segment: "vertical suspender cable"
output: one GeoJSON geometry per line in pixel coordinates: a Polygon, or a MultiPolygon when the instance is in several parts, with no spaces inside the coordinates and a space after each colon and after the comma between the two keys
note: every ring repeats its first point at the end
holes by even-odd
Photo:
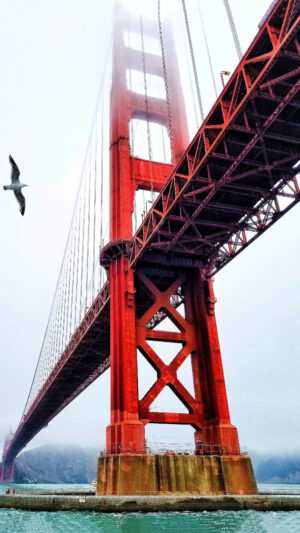
{"type": "Polygon", "coordinates": [[[84,181],[83,188],[83,202],[82,221],[82,225],[81,246],[81,254],[80,261],[81,265],[80,280],[80,309],[79,313],[80,319],[82,318],[83,300],[83,296],[84,268],[84,264],[85,232],[86,207],[86,181],[84,181]]]}
{"type": "Polygon", "coordinates": [[[74,273],[75,275],[75,258],[76,236],[76,225],[74,222],[74,228],[72,228],[72,239],[71,268],[71,290],[70,305],[69,326],[69,337],[72,333],[73,326],[74,306],[74,302],[75,278],[74,273]]]}
{"type": "Polygon", "coordinates": [[[67,304],[65,323],[65,332],[64,345],[63,350],[65,350],[68,341],[69,335],[69,320],[71,308],[70,302],[71,298],[71,279],[72,271],[71,273],[72,263],[72,253],[71,240],[70,242],[68,258],[67,274],[67,278],[66,285],[67,283],[66,296],[66,306],[67,304]]]}
{"type": "Polygon", "coordinates": [[[188,65],[188,72],[190,85],[191,91],[192,101],[193,105],[194,115],[196,123],[196,129],[198,129],[201,122],[199,116],[199,107],[197,101],[196,102],[195,89],[193,79],[193,74],[191,71],[191,66],[189,62],[188,65]]]}
{"type": "Polygon", "coordinates": [[[50,369],[51,367],[51,350],[49,349],[50,339],[48,338],[45,345],[44,352],[46,360],[47,369],[50,369]]]}
{"type": "Polygon", "coordinates": [[[59,292],[59,288],[56,297],[55,304],[52,321],[53,321],[53,345],[52,347],[53,351],[52,358],[52,362],[55,358],[57,342],[57,331],[58,311],[58,306],[59,292]]]}
{"type": "Polygon", "coordinates": [[[164,80],[166,97],[167,104],[168,122],[168,129],[171,151],[173,161],[175,158],[174,140],[173,135],[172,119],[172,115],[170,101],[169,89],[167,71],[166,57],[164,43],[163,32],[163,28],[161,16],[161,4],[160,0],[159,0],[157,5],[158,9],[158,24],[160,43],[162,59],[162,64],[164,80]]]}
{"type": "Polygon", "coordinates": [[[147,83],[146,66],[145,53],[144,38],[143,19],[141,15],[140,20],[141,41],[142,47],[142,59],[143,67],[144,89],[144,96],[145,108],[147,120],[147,133],[148,151],[148,155],[149,161],[152,161],[152,150],[150,132],[149,113],[148,90],[147,83]]]}
{"type": "Polygon", "coordinates": [[[94,192],[93,190],[94,195],[93,210],[93,258],[92,281],[92,297],[95,298],[95,281],[96,259],[98,262],[100,257],[96,258],[96,220],[97,198],[97,167],[98,145],[98,125],[96,120],[95,133],[95,149],[94,172],[94,182],[93,186],[94,192]]]}
{"type": "Polygon", "coordinates": [[[53,320],[54,324],[53,327],[54,331],[53,336],[53,355],[52,359],[55,359],[57,347],[58,327],[59,309],[58,304],[60,296],[60,287],[59,285],[56,298],[55,305],[54,315],[53,320]]]}
{"type": "MultiPolygon", "coordinates": [[[[144,100],[146,116],[147,141],[148,145],[148,157],[150,160],[150,151],[149,153],[150,147],[150,133],[149,116],[148,105],[147,84],[146,73],[145,62],[144,45],[143,26],[143,22],[142,15],[140,15],[140,33],[141,37],[142,55],[143,69],[144,91],[144,100]]],[[[146,204],[145,191],[143,188],[142,190],[143,209],[142,218],[145,214],[146,210],[146,204]]]]}
{"type": "Polygon", "coordinates": [[[200,116],[202,121],[204,120],[204,111],[201,94],[199,80],[196,65],[193,47],[192,39],[191,34],[188,17],[185,0],[182,0],[182,4],[185,22],[186,29],[188,40],[189,45],[192,64],[195,82],[198,101],[199,108],[200,112],[200,116]]]}
{"type": "Polygon", "coordinates": [[[212,59],[209,47],[207,34],[206,32],[205,23],[200,6],[200,3],[197,3],[198,7],[199,14],[201,26],[205,44],[206,51],[209,63],[210,71],[216,97],[218,96],[218,92],[217,87],[216,80],[213,67],[212,59]]]}
{"type": "MultiPolygon", "coordinates": [[[[149,115],[148,86],[147,85],[146,60],[145,51],[144,35],[143,18],[141,15],[140,20],[141,37],[142,51],[143,73],[144,77],[144,88],[145,104],[145,108],[147,120],[147,130],[148,152],[148,157],[150,164],[150,171],[151,199],[153,203],[154,197],[153,185],[152,166],[153,156],[152,151],[151,132],[150,128],[149,115]]],[[[146,213],[147,208],[147,205],[143,206],[146,213]]]]}
{"type": "Polygon", "coordinates": [[[68,278],[69,280],[68,272],[67,267],[68,269],[68,264],[69,254],[67,254],[64,274],[63,281],[63,313],[61,327],[62,333],[61,340],[60,353],[64,353],[63,352],[65,348],[66,330],[67,319],[68,307],[68,278]]]}
{"type": "MultiPolygon", "coordinates": [[[[100,251],[103,246],[103,191],[104,169],[104,105],[102,106],[101,121],[101,148],[100,152],[101,156],[100,175],[100,225],[99,229],[100,245],[100,251]]],[[[101,289],[102,283],[102,268],[100,265],[99,270],[99,289],[101,289]]]]}
{"type": "Polygon", "coordinates": [[[165,134],[164,134],[165,132],[162,126],[161,131],[162,144],[163,156],[163,160],[166,164],[166,153],[165,138],[165,134]]]}
{"type": "Polygon", "coordinates": [[[89,276],[90,254],[90,236],[91,214],[91,172],[92,158],[92,154],[91,152],[90,159],[89,169],[88,188],[88,199],[87,232],[87,239],[86,262],[86,299],[85,303],[87,308],[89,302],[88,298],[89,286],[89,276]]]}
{"type": "Polygon", "coordinates": [[[56,361],[58,360],[61,349],[62,344],[63,330],[64,307],[64,285],[65,279],[64,275],[64,271],[63,269],[60,287],[60,298],[59,309],[58,330],[58,340],[56,354],[56,361]]]}
{"type": "MultiPolygon", "coordinates": [[[[41,365],[43,364],[42,360],[46,352],[45,351],[47,343],[47,338],[51,328],[51,323],[55,329],[56,321],[53,317],[55,307],[56,307],[62,271],[70,239],[70,235],[76,215],[83,175],[81,175],[76,196],[75,203],[68,234],[65,248],[56,285],[48,319],[37,363],[35,369],[32,381],[31,382],[29,391],[22,416],[24,416],[31,401],[33,392],[35,388],[35,383],[40,372],[41,365]]],[[[105,76],[106,76],[109,56],[109,50],[111,47],[111,42],[112,38],[110,37],[106,55],[107,59],[103,72],[97,97],[97,101],[96,110],[98,109],[100,97],[103,92],[105,76]]],[[[96,115],[95,111],[88,142],[83,167],[84,168],[87,157],[88,149],[90,145],[92,133],[94,128],[94,122],[96,115]]],[[[55,334],[55,330],[53,333],[53,345],[52,349],[54,350],[55,334]]],[[[75,322],[76,320],[76,313],[75,315],[75,322]]]]}
{"type": "Polygon", "coordinates": [[[59,352],[59,344],[60,334],[59,336],[60,331],[61,311],[61,285],[60,283],[57,298],[56,310],[55,317],[55,339],[54,344],[55,342],[54,351],[54,358],[56,361],[58,350],[59,352]]]}
{"type": "Polygon", "coordinates": [[[233,39],[236,50],[237,55],[239,60],[241,60],[242,56],[242,51],[237,31],[232,12],[229,2],[229,0],[223,0],[224,2],[225,9],[228,17],[230,27],[233,39]]]}
{"type": "Polygon", "coordinates": [[[50,320],[49,327],[47,337],[44,347],[46,351],[46,356],[48,361],[50,366],[52,363],[52,357],[54,346],[54,326],[53,319],[50,320]]]}
{"type": "Polygon", "coordinates": [[[59,350],[59,354],[61,354],[63,350],[64,334],[65,317],[66,311],[66,265],[64,265],[64,268],[62,282],[62,313],[60,327],[59,326],[60,332],[60,339],[59,350]]]}
{"type": "Polygon", "coordinates": [[[80,263],[79,259],[80,255],[80,225],[81,221],[82,201],[82,197],[80,197],[79,204],[79,209],[77,215],[77,244],[76,267],[76,274],[75,297],[75,328],[77,327],[80,317],[80,311],[78,303],[79,303],[79,273],[80,263]]]}
{"type": "MultiPolygon", "coordinates": [[[[51,364],[53,364],[53,362],[55,359],[56,339],[57,327],[56,329],[57,315],[57,301],[55,304],[55,308],[54,313],[52,319],[52,323],[51,327],[52,331],[51,348],[51,364]]],[[[58,294],[57,292],[57,296],[58,298],[58,294]]]]}
{"type": "Polygon", "coordinates": [[[68,250],[66,255],[64,264],[63,281],[63,311],[61,327],[62,333],[61,339],[60,354],[64,351],[66,343],[67,333],[67,326],[69,299],[69,291],[70,269],[70,264],[69,266],[70,258],[70,240],[69,243],[68,250]]]}
{"type": "MultiPolygon", "coordinates": [[[[130,124],[130,152],[132,157],[135,157],[135,130],[133,122],[133,120],[131,117],[130,124]]],[[[134,195],[134,230],[135,232],[137,229],[137,215],[136,196],[136,192],[134,195]]],[[[133,69],[129,68],[129,89],[131,92],[133,87],[132,80],[132,70],[133,69]]],[[[130,33],[128,33],[128,46],[129,44],[128,51],[131,46],[130,33]]]]}

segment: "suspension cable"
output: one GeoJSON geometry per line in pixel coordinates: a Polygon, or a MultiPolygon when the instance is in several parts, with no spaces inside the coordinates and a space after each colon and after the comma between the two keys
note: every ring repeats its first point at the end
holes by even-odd
{"type": "Polygon", "coordinates": [[[60,284],[57,297],[57,301],[55,317],[55,329],[54,350],[54,359],[56,360],[57,353],[59,349],[59,334],[60,330],[61,314],[61,293],[62,289],[61,284],[60,284]]]}
{"type": "MultiPolygon", "coordinates": [[[[152,158],[151,154],[150,137],[149,110],[148,99],[148,91],[146,73],[146,67],[145,56],[144,43],[143,20],[142,15],[140,15],[140,32],[141,36],[142,54],[143,73],[144,89],[144,101],[146,116],[147,144],[148,142],[148,157],[150,161],[152,158]]],[[[145,191],[146,190],[142,189],[143,209],[143,213],[147,212],[146,211],[146,204],[145,191]]]]}
{"type": "MultiPolygon", "coordinates": [[[[140,17],[141,32],[142,54],[143,67],[144,79],[144,87],[145,103],[145,107],[147,119],[147,127],[148,149],[148,156],[150,164],[150,177],[151,195],[152,203],[154,199],[153,180],[153,173],[152,164],[153,160],[152,141],[150,125],[149,118],[149,111],[148,90],[146,68],[146,58],[144,36],[144,32],[143,19],[144,18],[140,17]]],[[[151,74],[149,72],[149,80],[151,74]]],[[[146,207],[147,209],[147,204],[146,207]]]]}
{"type": "Polygon", "coordinates": [[[84,182],[83,191],[83,203],[82,224],[81,245],[81,253],[80,262],[81,266],[80,279],[80,310],[79,315],[81,321],[82,315],[83,294],[84,270],[84,261],[85,229],[85,222],[86,216],[85,218],[86,210],[86,181],[84,182]]]}
{"type": "Polygon", "coordinates": [[[80,226],[81,219],[82,203],[82,198],[80,198],[79,205],[79,209],[77,215],[77,241],[76,268],[76,274],[75,295],[75,328],[76,328],[80,318],[80,309],[78,313],[78,300],[79,276],[79,272],[80,242],[80,231],[81,233],[80,226]]]}
{"type": "Polygon", "coordinates": [[[191,66],[190,62],[188,62],[187,67],[191,92],[193,108],[195,120],[196,128],[197,129],[199,128],[201,121],[200,123],[199,112],[199,108],[196,95],[195,94],[195,88],[193,80],[192,66],[191,66]]]}
{"type": "Polygon", "coordinates": [[[188,16],[186,6],[185,0],[182,0],[182,5],[184,16],[186,29],[188,40],[193,70],[195,82],[198,101],[199,108],[200,112],[200,116],[202,121],[204,120],[204,111],[201,94],[199,81],[194,52],[191,34],[188,16]]]}
{"type": "Polygon", "coordinates": [[[229,2],[229,0],[223,0],[225,8],[228,18],[231,31],[235,47],[238,58],[240,61],[242,58],[242,51],[237,31],[232,12],[229,2]]]}
{"type": "Polygon", "coordinates": [[[205,44],[206,51],[209,63],[210,71],[216,97],[218,96],[218,92],[217,87],[216,80],[213,67],[212,59],[209,46],[207,34],[205,24],[204,18],[200,7],[200,3],[198,2],[197,2],[200,20],[203,35],[205,44]]]}
{"type": "Polygon", "coordinates": [[[143,16],[140,16],[140,29],[141,33],[142,55],[143,70],[144,86],[144,99],[145,107],[147,122],[147,132],[148,152],[148,156],[150,161],[152,161],[152,149],[150,132],[149,113],[148,90],[147,84],[146,69],[145,49],[144,42],[143,16]]]}
{"type": "Polygon", "coordinates": [[[65,328],[66,308],[67,304],[66,295],[66,279],[67,281],[66,274],[66,269],[63,276],[62,293],[62,318],[60,326],[61,333],[60,340],[60,344],[58,356],[63,352],[65,332],[65,328]]]}
{"type": "MultiPolygon", "coordinates": [[[[101,154],[100,177],[100,225],[99,229],[100,239],[100,251],[103,246],[103,192],[104,170],[104,156],[103,158],[104,150],[104,102],[102,106],[101,119],[101,148],[100,152],[101,154]]],[[[99,264],[99,290],[101,290],[102,280],[102,268],[99,264]]]]}
{"type": "Polygon", "coordinates": [[[164,162],[166,162],[166,150],[165,139],[164,130],[162,126],[161,129],[162,144],[163,158],[164,162]]]}
{"type": "MultiPolygon", "coordinates": [[[[93,209],[94,207],[93,226],[93,263],[92,280],[93,278],[92,287],[92,296],[94,299],[95,293],[95,282],[96,254],[96,219],[97,197],[97,165],[98,143],[98,124],[96,121],[95,136],[95,150],[94,173],[94,182],[93,186],[94,190],[94,202],[93,209]]],[[[102,158],[102,154],[101,155],[102,158]]]]}
{"type": "Polygon", "coordinates": [[[87,240],[86,261],[86,302],[85,300],[86,308],[88,305],[89,279],[89,275],[90,253],[90,228],[91,208],[90,210],[91,204],[91,177],[92,153],[90,156],[89,172],[88,185],[88,214],[87,235],[87,240]]]}
{"type": "Polygon", "coordinates": [[[69,321],[71,310],[70,304],[71,300],[71,291],[72,273],[71,268],[72,270],[72,247],[70,243],[69,254],[69,258],[67,272],[67,293],[66,297],[67,303],[67,309],[65,326],[65,330],[64,347],[67,344],[69,336],[69,321]]]}
{"type": "Polygon", "coordinates": [[[61,334],[60,338],[60,342],[59,353],[62,353],[63,349],[65,333],[65,328],[66,308],[66,303],[67,305],[66,296],[66,277],[67,273],[66,270],[66,266],[65,264],[65,269],[63,274],[62,291],[62,318],[60,326],[61,334]]]}
{"type": "MultiPolygon", "coordinates": [[[[135,157],[135,128],[133,123],[133,119],[131,118],[129,125],[130,131],[130,153],[132,157],[135,157]]],[[[134,204],[133,208],[134,220],[134,231],[138,230],[137,229],[137,211],[136,198],[136,194],[134,194],[134,204]]],[[[131,92],[133,90],[132,75],[132,70],[133,69],[129,68],[129,88],[131,92]]],[[[130,33],[128,33],[128,44],[127,59],[128,61],[129,53],[129,48],[131,48],[131,42],[130,33]]]]}
{"type": "Polygon", "coordinates": [[[45,345],[56,304],[61,275],[66,255],[73,223],[77,212],[77,208],[83,177],[83,170],[85,166],[95,121],[97,115],[97,111],[104,87],[104,83],[107,73],[108,61],[110,56],[109,51],[111,49],[112,35],[111,33],[109,40],[105,56],[107,59],[103,71],[98,90],[96,107],[93,118],[85,155],[81,175],[78,186],[72,215],[67,238],[64,252],[55,288],[48,319],[45,330],[39,355],[30,386],[22,416],[24,418],[30,400],[36,378],[37,378],[39,366],[41,362],[44,351],[45,345]]]}
{"type": "Polygon", "coordinates": [[[175,157],[174,140],[173,136],[172,119],[169,90],[168,81],[167,70],[165,49],[164,45],[163,32],[163,28],[161,16],[161,4],[160,0],[158,0],[158,23],[160,42],[162,62],[163,74],[165,89],[167,105],[168,123],[168,130],[170,142],[172,158],[174,161],[175,157]]]}
{"type": "Polygon", "coordinates": [[[73,233],[72,238],[72,263],[71,268],[72,274],[71,291],[70,312],[70,323],[69,327],[70,335],[71,335],[73,327],[74,317],[74,301],[75,279],[75,264],[76,242],[76,224],[75,222],[74,227],[72,233],[73,233]]]}

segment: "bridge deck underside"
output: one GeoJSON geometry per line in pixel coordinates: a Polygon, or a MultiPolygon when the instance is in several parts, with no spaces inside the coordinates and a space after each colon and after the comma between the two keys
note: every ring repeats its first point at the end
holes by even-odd
{"type": "MultiPolygon", "coordinates": [[[[23,447],[44,427],[77,396],[102,374],[109,366],[109,286],[106,284],[93,304],[90,308],[83,321],[72,337],[61,358],[53,370],[20,424],[11,444],[7,460],[16,456],[23,447]]],[[[141,295],[136,303],[138,315],[142,315],[153,303],[147,292],[140,291],[141,295]]],[[[157,274],[161,286],[169,286],[176,274],[172,271],[157,274]]],[[[161,312],[152,318],[151,328],[153,328],[166,317],[165,313],[161,312]]],[[[182,301],[180,294],[175,294],[173,298],[173,306],[178,307],[182,301]]]]}
{"type": "Polygon", "coordinates": [[[108,285],[105,285],[98,297],[93,304],[82,322],[72,337],[65,351],[38,394],[35,400],[21,421],[10,447],[7,461],[16,456],[22,448],[66,406],[108,368],[109,364],[109,300],[108,285]]]}
{"type": "MultiPolygon", "coordinates": [[[[298,11],[292,19],[286,16],[287,0],[282,0],[268,18],[212,110],[164,187],[132,241],[131,262],[133,266],[160,260],[174,266],[178,263],[199,264],[215,273],[300,200],[300,192],[294,167],[300,159],[300,24],[298,11]]],[[[105,285],[73,336],[61,357],[20,424],[6,456],[8,462],[60,411],[109,366],[109,286],[105,285]]]]}
{"type": "Polygon", "coordinates": [[[187,263],[195,261],[207,268],[208,272],[215,273],[272,224],[300,199],[295,167],[300,158],[300,40],[299,15],[288,31],[283,22],[285,14],[282,1],[281,6],[264,26],[251,46],[210,113],[167,182],[134,238],[131,259],[132,266],[147,255],[170,263],[179,259],[187,263]]]}

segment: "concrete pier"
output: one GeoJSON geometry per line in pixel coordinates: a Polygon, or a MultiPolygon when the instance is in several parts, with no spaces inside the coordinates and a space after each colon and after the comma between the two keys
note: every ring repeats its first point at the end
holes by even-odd
{"type": "Polygon", "coordinates": [[[253,495],[258,492],[250,459],[247,455],[187,455],[174,453],[161,455],[149,454],[142,455],[126,454],[105,455],[100,457],[98,463],[97,488],[96,492],[97,496],[126,496],[130,495],[181,496],[191,495],[196,496],[213,496],[230,494],[253,495]]]}
{"type": "Polygon", "coordinates": [[[241,511],[245,510],[266,511],[300,511],[300,496],[290,495],[261,495],[239,496],[232,495],[224,496],[146,496],[112,496],[106,497],[90,496],[42,495],[8,494],[10,495],[0,495],[0,508],[4,508],[34,511],[77,511],[111,513],[146,512],[179,512],[190,511],[194,512],[209,511],[241,511]]]}

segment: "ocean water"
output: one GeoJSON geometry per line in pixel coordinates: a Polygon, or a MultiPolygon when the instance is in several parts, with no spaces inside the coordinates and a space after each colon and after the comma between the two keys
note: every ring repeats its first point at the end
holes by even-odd
{"type": "MultiPolygon", "coordinates": [[[[230,512],[219,511],[210,513],[206,512],[196,513],[189,512],[179,513],[144,513],[110,514],[74,512],[57,512],[53,513],[10,510],[0,509],[0,533],[120,533],[217,533],[300,533],[300,512],[269,512],[263,513],[252,511],[230,512]]],[[[291,492],[300,494],[300,486],[274,485],[264,485],[259,488],[264,492],[291,492]]],[[[49,488],[76,489],[87,488],[86,486],[53,486],[49,488]]],[[[23,485],[22,489],[44,489],[50,486],[35,485],[31,487],[23,485]]],[[[3,485],[0,490],[6,490],[3,485]]]]}

